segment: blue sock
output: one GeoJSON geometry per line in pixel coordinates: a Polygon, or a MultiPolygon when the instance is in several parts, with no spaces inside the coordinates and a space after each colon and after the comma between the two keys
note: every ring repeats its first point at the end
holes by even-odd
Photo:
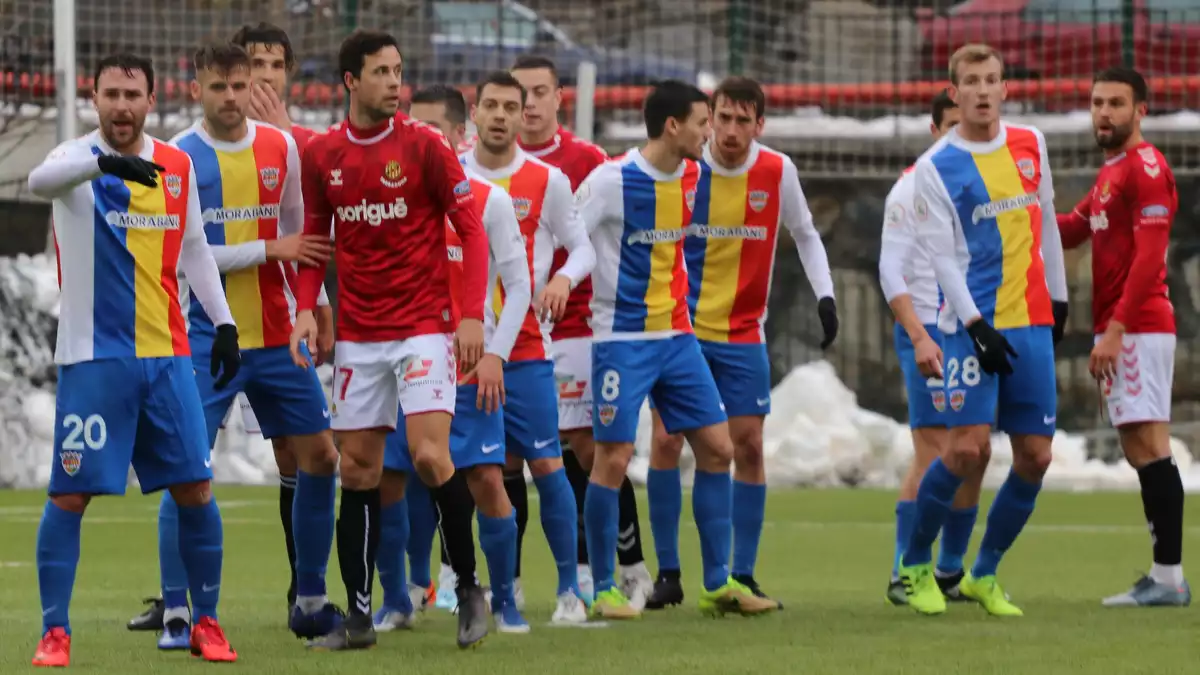
{"type": "Polygon", "coordinates": [[[383,603],[384,607],[410,614],[413,610],[407,590],[407,578],[405,564],[406,548],[410,533],[410,523],[407,499],[402,499],[382,509],[380,519],[380,536],[376,560],[379,582],[383,590],[383,603]]]}
{"type": "Polygon", "coordinates": [[[897,502],[895,512],[896,518],[895,542],[892,578],[898,579],[901,557],[911,537],[914,525],[916,508],[916,501],[905,500],[897,502]]]}
{"type": "Polygon", "coordinates": [[[649,504],[649,516],[659,570],[680,570],[679,549],[679,527],[682,511],[682,487],[679,469],[660,470],[651,468],[648,473],[647,482],[647,493],[649,504]]]}
{"type": "Polygon", "coordinates": [[[336,479],[334,475],[318,476],[301,471],[297,473],[292,515],[295,546],[297,598],[319,598],[326,595],[325,577],[334,539],[335,519],[336,479]]]}
{"type": "Polygon", "coordinates": [[[704,586],[706,590],[715,590],[728,582],[730,574],[729,564],[732,535],[732,481],[729,473],[712,473],[696,470],[694,478],[692,501],[694,519],[698,530],[704,573],[704,586]]]}
{"type": "Polygon", "coordinates": [[[508,516],[493,518],[477,513],[479,528],[479,543],[487,564],[492,595],[492,608],[494,612],[506,604],[514,602],[514,577],[516,561],[516,547],[517,527],[514,510],[508,516]]]}
{"type": "Polygon", "coordinates": [[[937,458],[932,463],[922,479],[918,489],[914,519],[913,531],[905,551],[902,555],[902,565],[907,566],[927,564],[932,561],[932,547],[948,516],[955,495],[962,482],[961,478],[950,472],[941,459],[937,458]]]}
{"type": "Polygon", "coordinates": [[[587,486],[584,509],[585,529],[589,561],[592,571],[595,591],[597,595],[614,587],[615,560],[619,525],[619,490],[602,486],[592,482],[587,486]]]}
{"type": "Polygon", "coordinates": [[[178,506],[179,528],[179,548],[186,571],[195,620],[207,617],[216,619],[220,590],[223,559],[223,529],[221,516],[214,497],[206,505],[194,507],[178,506]]]}
{"type": "Polygon", "coordinates": [[[940,551],[936,567],[938,571],[945,573],[957,573],[963,569],[963,559],[966,554],[977,517],[978,507],[971,507],[963,509],[952,509],[949,514],[942,530],[940,551]]]}
{"type": "Polygon", "coordinates": [[[163,490],[158,519],[158,540],[161,590],[166,608],[186,608],[188,604],[188,576],[179,549],[179,521],[178,508],[169,491],[163,490]]]}
{"type": "Polygon", "coordinates": [[[1041,484],[1028,482],[1010,470],[1008,477],[999,489],[989,511],[986,528],[980,546],[979,552],[971,572],[973,577],[978,578],[994,575],[1001,559],[1014,542],[1033,512],[1041,484]]]}
{"type": "Polygon", "coordinates": [[[428,588],[432,582],[430,565],[434,538],[437,528],[437,514],[428,488],[420,479],[407,481],[406,496],[408,507],[410,530],[407,547],[410,582],[422,588],[428,588]]]}
{"type": "Polygon", "coordinates": [[[755,568],[758,549],[765,517],[766,485],[734,481],[732,485],[733,560],[732,574],[753,577],[755,568]]]}
{"type": "Polygon", "coordinates": [[[558,585],[557,594],[579,591],[577,576],[578,516],[574,492],[564,469],[560,468],[552,473],[534,479],[541,503],[539,510],[543,529],[558,570],[558,585]]]}
{"type": "Polygon", "coordinates": [[[69,609],[80,553],[80,535],[82,515],[64,510],[47,500],[37,534],[36,557],[43,622],[43,634],[54,627],[62,627],[70,636],[69,609]]]}

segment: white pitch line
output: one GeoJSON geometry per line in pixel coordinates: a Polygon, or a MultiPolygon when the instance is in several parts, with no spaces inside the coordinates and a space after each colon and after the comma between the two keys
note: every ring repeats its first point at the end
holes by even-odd
{"type": "MultiPolygon", "coordinates": [[[[1146,526],[1128,525],[1069,524],[1035,524],[1026,525],[1023,531],[1045,533],[1119,535],[1144,534],[1147,530],[1146,526]]],[[[765,521],[764,527],[770,529],[833,530],[850,528],[893,531],[894,523],[878,521],[856,521],[834,522],[808,521],[765,521]]],[[[86,516],[83,524],[114,525],[149,524],[145,518],[133,517],[86,516]]],[[[226,525],[275,526],[280,522],[276,519],[225,517],[223,521],[226,525]]],[[[0,523],[37,524],[41,518],[6,516],[0,514],[0,523]]],[[[1200,536],[1200,527],[1185,527],[1184,534],[1190,536],[1200,536]]],[[[680,525],[695,529],[695,524],[685,519],[680,525]]],[[[976,529],[983,529],[981,524],[976,529]]]]}

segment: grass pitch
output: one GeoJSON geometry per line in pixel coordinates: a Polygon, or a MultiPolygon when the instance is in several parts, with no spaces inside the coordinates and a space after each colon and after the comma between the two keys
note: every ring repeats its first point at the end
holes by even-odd
{"type": "MultiPolygon", "coordinates": [[[[492,635],[479,650],[460,652],[454,644],[454,616],[431,608],[414,631],[381,635],[379,648],[361,653],[310,654],[285,629],[287,572],[274,488],[221,487],[216,491],[224,514],[226,551],[220,618],[241,659],[227,668],[257,674],[391,672],[466,675],[605,673],[635,675],[659,673],[867,675],[876,673],[1162,675],[1200,672],[1200,616],[1195,609],[1103,609],[1098,602],[1102,596],[1124,590],[1149,563],[1149,542],[1137,494],[1043,494],[1031,523],[1001,567],[1001,581],[1027,615],[1020,619],[994,619],[976,606],[953,604],[946,616],[927,618],[884,603],[893,539],[893,492],[864,490],[771,492],[757,576],[767,590],[786,602],[785,612],[759,619],[706,619],[694,608],[700,571],[696,532],[685,512],[681,544],[688,595],[686,606],[647,615],[640,621],[593,630],[550,628],[555,572],[533,505],[524,561],[526,616],[535,630],[527,636],[492,635]]],[[[157,588],[155,496],[97,499],[85,520],[83,552],[72,609],[74,671],[111,675],[224,668],[201,663],[184,654],[157,652],[153,634],[126,632],[124,623],[157,588]]],[[[40,627],[34,550],[43,494],[20,491],[0,494],[0,673],[27,672],[40,627]]],[[[1193,499],[1186,514],[1185,553],[1200,550],[1200,508],[1193,499]]],[[[330,561],[330,597],[345,603],[335,561],[330,561]]],[[[644,501],[642,511],[648,565],[655,570],[644,501]]]]}

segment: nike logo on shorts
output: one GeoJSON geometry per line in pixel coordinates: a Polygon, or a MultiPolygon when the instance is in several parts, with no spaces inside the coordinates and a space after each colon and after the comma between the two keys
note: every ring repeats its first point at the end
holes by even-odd
{"type": "Polygon", "coordinates": [[[220,588],[220,584],[209,585],[205,583],[202,586],[202,591],[207,593],[215,591],[220,588]]]}
{"type": "Polygon", "coordinates": [[[554,442],[553,438],[545,440],[535,440],[533,444],[535,449],[540,450],[545,448],[554,442]]]}
{"type": "Polygon", "coordinates": [[[756,399],[756,402],[759,407],[764,407],[770,404],[770,397],[767,398],[760,398],[756,399]]]}
{"type": "Polygon", "coordinates": [[[211,468],[212,462],[211,456],[207,458],[206,459],[204,463],[204,464],[206,468],[211,468]]]}
{"type": "Polygon", "coordinates": [[[490,445],[484,444],[481,448],[482,453],[486,454],[490,454],[494,452],[500,448],[500,444],[496,444],[490,445]]]}

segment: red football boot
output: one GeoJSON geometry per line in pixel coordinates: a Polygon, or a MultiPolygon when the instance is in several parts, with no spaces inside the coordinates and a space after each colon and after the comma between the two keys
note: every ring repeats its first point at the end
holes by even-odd
{"type": "Polygon", "coordinates": [[[66,633],[64,628],[56,627],[51,629],[41,638],[31,664],[37,667],[69,667],[71,637],[66,633]]]}
{"type": "Polygon", "coordinates": [[[230,645],[217,621],[210,617],[203,617],[192,627],[190,644],[192,655],[211,662],[236,662],[237,654],[230,645]]]}

